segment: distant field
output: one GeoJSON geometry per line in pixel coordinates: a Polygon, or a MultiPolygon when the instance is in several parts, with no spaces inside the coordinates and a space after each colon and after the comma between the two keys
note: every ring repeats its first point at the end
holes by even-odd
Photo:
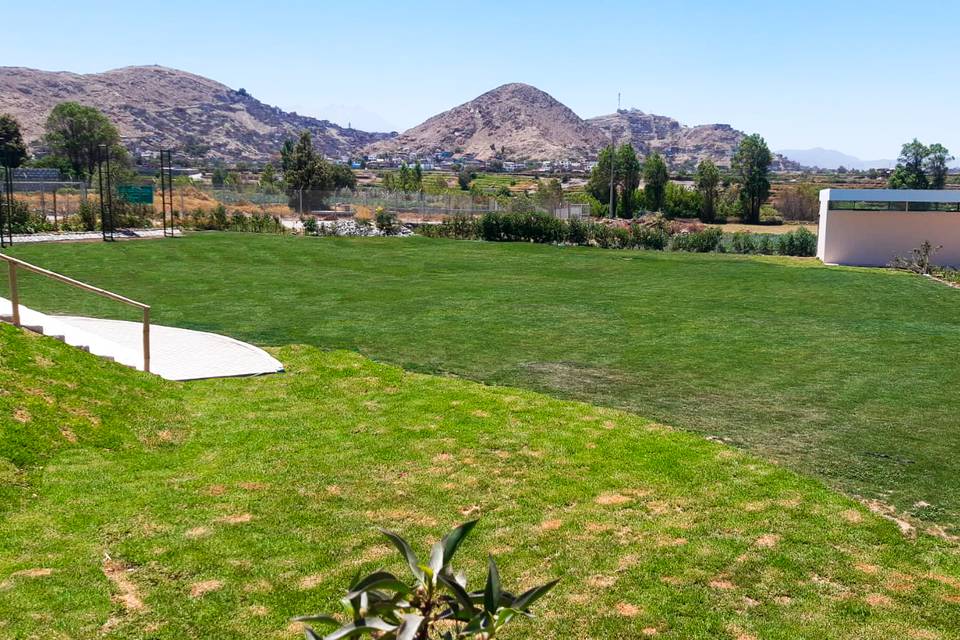
{"type": "MultiPolygon", "coordinates": [[[[759,234],[777,234],[788,233],[795,230],[801,224],[789,222],[781,225],[754,225],[734,223],[714,225],[709,225],[718,227],[728,233],[733,233],[743,231],[759,234]]],[[[816,235],[818,226],[816,224],[802,224],[802,225],[816,235]]]]}
{"type": "MultiPolygon", "coordinates": [[[[449,373],[485,382],[518,386],[633,411],[642,416],[731,442],[856,495],[894,505],[900,513],[956,532],[960,519],[960,393],[960,364],[955,357],[960,339],[960,293],[923,278],[888,271],[825,267],[810,259],[622,251],[423,239],[327,239],[210,233],[172,241],[14,247],[14,255],[153,304],[157,323],[217,331],[263,345],[305,344],[348,349],[417,371],[449,373]]],[[[23,278],[25,301],[46,310],[117,314],[116,308],[78,297],[60,287],[23,278]]]]}

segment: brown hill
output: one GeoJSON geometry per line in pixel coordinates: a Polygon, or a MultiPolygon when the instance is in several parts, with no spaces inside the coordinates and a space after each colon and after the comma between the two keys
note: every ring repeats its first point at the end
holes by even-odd
{"type": "MultiPolygon", "coordinates": [[[[713,124],[686,126],[669,117],[645,113],[635,108],[589,119],[586,123],[603,131],[605,140],[609,141],[612,133],[618,145],[628,141],[643,157],[655,151],[662,154],[671,166],[692,169],[703,159],[709,159],[719,166],[729,167],[734,152],[746,134],[726,124],[713,124]]],[[[787,168],[794,164],[779,155],[775,155],[777,168],[787,168]]]]}
{"type": "Polygon", "coordinates": [[[371,145],[367,150],[372,153],[387,153],[398,152],[424,156],[439,151],[453,151],[459,154],[471,154],[480,159],[489,160],[502,151],[505,158],[513,160],[537,160],[593,157],[602,143],[599,131],[589,125],[567,107],[543,91],[522,83],[512,83],[496,88],[464,104],[432,117],[396,138],[371,145]]]}
{"type": "Polygon", "coordinates": [[[318,147],[331,156],[349,155],[368,144],[392,135],[348,129],[329,122],[286,112],[258,101],[242,90],[234,90],[210,79],[182,71],[158,66],[135,66],[94,74],[84,75],[66,72],[51,72],[15,67],[0,67],[0,113],[10,113],[21,122],[27,142],[36,143],[43,133],[43,125],[53,106],[65,100],[98,107],[116,123],[126,144],[133,150],[180,149],[187,145],[200,145],[208,148],[207,156],[236,160],[264,160],[277,153],[285,139],[297,136],[303,130],[310,130],[318,147]]]}

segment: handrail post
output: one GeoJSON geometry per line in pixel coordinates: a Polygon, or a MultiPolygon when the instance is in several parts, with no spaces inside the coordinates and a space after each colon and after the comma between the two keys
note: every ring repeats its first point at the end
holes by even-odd
{"type": "Polygon", "coordinates": [[[20,319],[19,300],[16,265],[14,262],[8,262],[9,280],[9,286],[11,298],[12,312],[12,321],[15,326],[20,327],[21,325],[20,319]]]}
{"type": "Polygon", "coordinates": [[[143,307],[143,371],[149,373],[150,371],[150,307],[143,307]]]}

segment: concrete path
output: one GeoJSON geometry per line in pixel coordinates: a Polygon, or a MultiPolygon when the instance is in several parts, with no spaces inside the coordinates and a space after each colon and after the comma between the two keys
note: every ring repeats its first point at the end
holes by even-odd
{"type": "MultiPolygon", "coordinates": [[[[151,372],[169,380],[189,380],[209,378],[260,375],[282,372],[284,365],[260,348],[222,335],[151,324],[151,372]]],[[[53,316],[37,312],[20,305],[21,324],[24,328],[53,337],[94,354],[140,370],[143,368],[142,347],[142,324],[136,322],[69,316],[53,316]]],[[[0,320],[9,321],[12,314],[10,301],[0,297],[0,320]]]]}
{"type": "MultiPolygon", "coordinates": [[[[13,234],[13,241],[14,245],[27,243],[81,241],[93,241],[102,240],[102,234],[99,230],[91,232],[57,232],[30,234],[13,234]]],[[[114,232],[116,240],[155,238],[160,238],[164,237],[162,229],[125,229],[114,232]]],[[[178,238],[184,234],[177,228],[174,233],[178,238]]]]}

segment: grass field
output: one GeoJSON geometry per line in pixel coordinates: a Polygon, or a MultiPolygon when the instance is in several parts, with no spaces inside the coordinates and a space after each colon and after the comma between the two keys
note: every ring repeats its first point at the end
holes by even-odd
{"type": "Polygon", "coordinates": [[[617,411],[553,399],[536,393],[408,372],[352,354],[291,345],[274,351],[289,372],[260,378],[168,383],[56,343],[0,324],[0,488],[0,638],[297,638],[290,616],[331,609],[355,569],[401,568],[373,527],[389,525],[422,544],[460,521],[480,516],[480,527],[461,552],[472,580],[479,580],[486,551],[497,553],[508,585],[527,586],[559,575],[563,582],[538,605],[542,623],[518,623],[507,637],[576,638],[656,637],[691,639],[956,638],[960,593],[960,563],[954,545],[927,535],[910,541],[892,524],[820,484],[721,445],[617,411]]]}
{"type": "MultiPolygon", "coordinates": [[[[812,260],[624,251],[415,239],[356,240],[209,234],[174,241],[16,247],[12,254],[155,305],[155,322],[220,332],[263,345],[305,344],[351,350],[416,371],[448,373],[484,382],[510,385],[629,410],[666,424],[722,439],[853,494],[894,506],[900,514],[956,533],[960,517],[960,395],[960,368],[955,355],[960,333],[959,292],[922,278],[887,271],[824,267],[812,260]]],[[[54,285],[23,278],[24,301],[44,310],[113,314],[118,310],[54,285]]]]}

